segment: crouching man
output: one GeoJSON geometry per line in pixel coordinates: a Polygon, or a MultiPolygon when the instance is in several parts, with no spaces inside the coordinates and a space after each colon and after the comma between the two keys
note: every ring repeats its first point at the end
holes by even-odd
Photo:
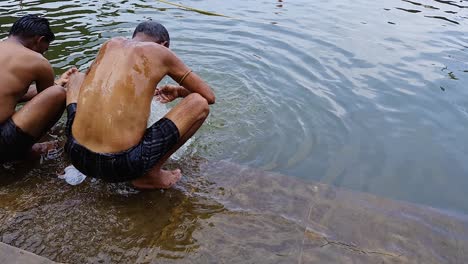
{"type": "Polygon", "coordinates": [[[51,30],[47,19],[34,15],[26,15],[15,22],[12,27],[8,38],[0,43],[0,62],[2,66],[0,73],[0,164],[7,161],[17,160],[42,154],[55,145],[50,143],[35,144],[58,120],[61,116],[65,107],[66,90],[62,87],[67,83],[69,75],[76,71],[75,67],[62,75],[60,79],[54,84],[54,71],[47,59],[43,57],[43,53],[48,50],[50,44],[55,37],[51,30]],[[16,106],[22,102],[28,102],[17,112],[16,106]]]}
{"type": "Polygon", "coordinates": [[[138,25],[134,32],[132,39],[114,38],[104,43],[86,75],[82,73],[75,73],[70,78],[67,94],[67,110],[68,114],[67,129],[68,140],[65,149],[75,167],[87,176],[102,179],[109,182],[131,181],[135,187],[143,189],[168,188],[175,184],[181,177],[180,169],[170,171],[161,169],[164,162],[199,129],[209,114],[209,105],[215,102],[214,93],[206,83],[186,66],[169,48],[170,41],[168,32],[163,25],[153,21],[147,21],[138,25]],[[151,101],[155,95],[161,102],[166,103],[180,97],[184,98],[155,124],[147,129],[147,121],[149,116],[151,101]],[[177,81],[180,86],[168,85],[157,89],[157,84],[167,75],[177,81]]]}

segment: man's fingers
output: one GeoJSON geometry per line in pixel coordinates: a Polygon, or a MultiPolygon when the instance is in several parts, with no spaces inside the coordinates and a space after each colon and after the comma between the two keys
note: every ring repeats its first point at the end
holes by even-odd
{"type": "Polygon", "coordinates": [[[157,95],[159,96],[155,96],[156,100],[160,102],[161,103],[167,103],[167,100],[162,97],[163,96],[157,95]]]}
{"type": "Polygon", "coordinates": [[[159,89],[160,91],[164,91],[168,89],[168,85],[167,84],[162,86],[161,86],[156,89],[159,89]]]}
{"type": "Polygon", "coordinates": [[[167,84],[161,87],[160,88],[160,89],[165,90],[172,90],[177,89],[182,86],[177,85],[167,84]]]}

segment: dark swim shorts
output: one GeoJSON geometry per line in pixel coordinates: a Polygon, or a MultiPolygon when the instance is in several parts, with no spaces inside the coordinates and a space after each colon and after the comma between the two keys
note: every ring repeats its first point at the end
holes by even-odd
{"type": "Polygon", "coordinates": [[[68,118],[66,127],[66,131],[68,139],[66,144],[65,149],[73,164],[78,170],[89,177],[98,178],[108,182],[122,182],[132,180],[142,176],[147,172],[176,144],[179,139],[179,132],[175,124],[167,118],[163,118],[147,129],[142,139],[139,144],[127,150],[117,153],[96,153],[79,144],[74,138],[71,132],[77,106],[75,102],[67,106],[67,110],[68,118]]]}
{"type": "Polygon", "coordinates": [[[18,160],[24,158],[27,153],[35,143],[35,138],[29,135],[16,126],[11,118],[4,122],[0,124],[0,164],[7,161],[18,160]]]}

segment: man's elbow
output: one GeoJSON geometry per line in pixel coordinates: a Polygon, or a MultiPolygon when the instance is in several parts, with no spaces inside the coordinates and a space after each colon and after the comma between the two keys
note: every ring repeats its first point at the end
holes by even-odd
{"type": "Polygon", "coordinates": [[[209,96],[206,98],[206,99],[209,105],[214,104],[216,99],[214,94],[209,96]]]}
{"type": "Polygon", "coordinates": [[[209,105],[214,104],[216,99],[215,96],[214,92],[210,89],[206,91],[203,95],[203,96],[206,100],[209,105]]]}
{"type": "Polygon", "coordinates": [[[215,104],[216,98],[214,91],[211,89],[210,88],[210,93],[209,97],[210,97],[208,100],[208,102],[211,106],[211,104],[215,104]]]}

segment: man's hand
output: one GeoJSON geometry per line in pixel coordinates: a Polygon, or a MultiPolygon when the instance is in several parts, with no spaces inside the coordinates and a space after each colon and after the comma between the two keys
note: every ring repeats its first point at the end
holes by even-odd
{"type": "Polygon", "coordinates": [[[63,73],[57,81],[55,81],[55,84],[58,85],[65,87],[65,86],[68,82],[70,77],[73,73],[77,72],[79,70],[75,67],[73,67],[69,69],[64,73],[63,73]]]}
{"type": "Polygon", "coordinates": [[[186,90],[184,87],[175,85],[165,85],[157,88],[154,95],[155,95],[156,99],[162,103],[168,103],[178,98],[179,97],[183,97],[183,91],[186,90]]]}

